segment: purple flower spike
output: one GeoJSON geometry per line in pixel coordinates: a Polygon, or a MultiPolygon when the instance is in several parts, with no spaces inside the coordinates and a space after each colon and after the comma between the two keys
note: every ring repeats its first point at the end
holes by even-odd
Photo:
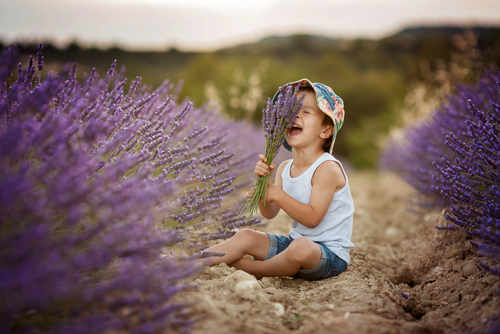
{"type": "Polygon", "coordinates": [[[37,57],[37,66],[39,71],[41,71],[43,70],[44,62],[43,60],[44,58],[43,54],[42,56],[43,44],[40,44],[38,48],[37,57]]]}

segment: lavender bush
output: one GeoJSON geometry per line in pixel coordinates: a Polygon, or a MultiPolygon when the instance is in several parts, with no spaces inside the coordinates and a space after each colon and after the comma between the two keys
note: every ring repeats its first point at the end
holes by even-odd
{"type": "Polygon", "coordinates": [[[227,121],[214,110],[195,108],[189,101],[177,102],[180,85],[176,87],[168,81],[153,91],[136,78],[125,93],[124,70],[117,74],[115,61],[103,79],[94,70],[81,81],[76,80],[76,64],[58,74],[50,72],[42,81],[43,57],[40,45],[36,67],[31,57],[26,68],[17,63],[18,52],[15,47],[5,48],[0,61],[0,282],[0,332],[57,332],[80,333],[121,332],[144,333],[170,329],[186,332],[193,319],[186,311],[186,303],[172,302],[172,296],[190,287],[181,281],[196,272],[195,258],[217,255],[199,252],[208,245],[205,240],[226,238],[234,234],[234,228],[256,222],[237,218],[234,213],[242,201],[227,196],[237,188],[248,186],[253,177],[241,171],[252,171],[254,162],[246,158],[259,155],[247,143],[256,132],[244,124],[227,121]],[[164,256],[179,245],[188,250],[175,256],[164,256]],[[11,74],[16,67],[18,72],[16,80],[11,74]]]}
{"type": "MultiPolygon", "coordinates": [[[[436,203],[450,208],[446,218],[455,224],[449,227],[459,226],[465,229],[468,234],[478,238],[480,242],[472,242],[482,251],[500,260],[500,103],[499,76],[493,72],[487,72],[475,86],[458,85],[454,95],[450,96],[447,103],[433,114],[431,120],[407,130],[404,144],[391,143],[386,150],[383,158],[386,166],[398,172],[411,184],[424,193],[434,198],[436,203]]],[[[500,270],[481,264],[493,273],[500,276],[500,270]]]]}

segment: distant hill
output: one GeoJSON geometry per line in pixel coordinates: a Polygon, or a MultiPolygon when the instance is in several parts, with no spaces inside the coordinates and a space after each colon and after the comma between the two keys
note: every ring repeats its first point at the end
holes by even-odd
{"type": "Polygon", "coordinates": [[[382,38],[378,40],[366,39],[354,39],[330,38],[325,36],[315,35],[268,36],[256,42],[243,44],[232,47],[222,49],[216,52],[222,54],[234,54],[243,53],[260,54],[258,53],[269,54],[281,50],[282,52],[286,50],[292,50],[313,53],[322,52],[334,49],[336,50],[349,51],[355,49],[359,44],[370,45],[374,47],[380,46],[394,52],[394,48],[406,50],[407,51],[421,49],[424,44],[428,43],[437,44],[441,44],[440,48],[443,49],[442,55],[449,52],[453,45],[453,40],[454,36],[463,34],[469,29],[477,35],[479,48],[484,48],[500,43],[500,27],[477,27],[437,26],[435,27],[409,27],[402,30],[393,35],[382,38]]]}
{"type": "MultiPolygon", "coordinates": [[[[290,52],[297,52],[305,54],[317,54],[325,52],[340,51],[350,53],[360,49],[378,49],[393,52],[411,52],[420,53],[423,57],[435,58],[436,56],[445,58],[453,47],[453,37],[462,34],[470,28],[465,27],[451,26],[427,27],[408,27],[393,35],[376,40],[370,39],[350,39],[334,38],[318,35],[301,34],[286,36],[268,36],[256,42],[243,44],[221,49],[213,52],[218,55],[285,55],[290,52]],[[432,54],[422,54],[422,50],[427,49],[426,45],[433,45],[432,54]]],[[[120,56],[125,54],[128,56],[137,55],[150,62],[154,62],[158,60],[174,60],[179,63],[197,54],[201,54],[206,52],[183,52],[173,48],[164,52],[154,51],[127,51],[114,47],[109,49],[83,48],[76,43],[72,43],[63,49],[56,48],[49,43],[44,43],[45,49],[44,53],[56,58],[71,58],[75,60],[82,53],[86,54],[86,58],[97,58],[104,54],[120,56]]],[[[500,27],[472,27],[471,29],[477,36],[480,50],[500,44],[500,27]]],[[[39,44],[20,44],[21,53],[35,54],[39,44]]],[[[0,43],[0,50],[7,46],[0,43]]]]}
{"type": "Polygon", "coordinates": [[[419,26],[417,27],[409,27],[405,28],[393,36],[407,35],[418,36],[423,36],[431,34],[435,34],[446,35],[451,37],[457,34],[461,34],[465,31],[470,29],[477,33],[478,35],[486,38],[490,38],[494,36],[498,36],[500,31],[500,27],[486,27],[478,26],[469,28],[467,27],[445,26],[434,26],[436,27],[428,26],[423,27],[419,26]]]}

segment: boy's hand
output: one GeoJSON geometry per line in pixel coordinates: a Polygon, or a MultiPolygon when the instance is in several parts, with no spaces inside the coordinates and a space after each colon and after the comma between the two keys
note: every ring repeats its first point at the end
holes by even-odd
{"type": "Polygon", "coordinates": [[[254,175],[257,177],[262,176],[271,175],[275,168],[275,164],[273,162],[269,167],[265,162],[267,161],[266,157],[262,154],[260,154],[259,157],[259,162],[257,162],[254,172],[254,175]]]}
{"type": "Polygon", "coordinates": [[[250,190],[250,191],[247,192],[246,195],[247,198],[250,198],[251,194],[252,195],[255,188],[256,187],[252,187],[250,190]]]}
{"type": "MultiPolygon", "coordinates": [[[[267,189],[266,196],[263,196],[260,200],[260,204],[264,204],[264,198],[266,198],[266,204],[272,202],[273,200],[272,201],[273,196],[277,190],[275,189],[279,189],[274,185],[275,184],[269,183],[267,189]]],[[[254,187],[253,186],[246,194],[247,199],[253,195],[254,187]]]]}
{"type": "MultiPolygon", "coordinates": [[[[253,192],[255,188],[254,187],[250,189],[251,190],[246,193],[246,197],[249,198],[254,195],[253,192]]],[[[259,202],[262,204],[263,204],[264,198],[265,197],[261,198],[259,202]]]]}

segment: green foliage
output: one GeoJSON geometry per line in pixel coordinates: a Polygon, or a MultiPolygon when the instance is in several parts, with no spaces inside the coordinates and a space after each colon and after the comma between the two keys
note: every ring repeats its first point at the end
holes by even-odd
{"type": "MultiPolygon", "coordinates": [[[[282,37],[268,37],[256,43],[247,44],[212,52],[181,52],[174,49],[164,52],[128,52],[115,48],[107,50],[83,49],[72,43],[66,50],[58,50],[49,46],[44,50],[47,59],[56,59],[55,63],[45,65],[59,71],[58,66],[69,61],[78,61],[81,73],[85,71],[90,72],[91,67],[84,64],[94,64],[99,72],[104,73],[109,63],[116,59],[128,68],[127,77],[141,76],[144,84],[158,86],[166,77],[176,82],[183,79],[184,83],[180,99],[188,97],[198,106],[215,99],[221,109],[231,118],[252,120],[259,125],[267,96],[273,96],[280,85],[305,77],[315,82],[322,82],[332,87],[345,101],[346,121],[338,135],[334,152],[346,158],[355,166],[361,168],[374,168],[380,147],[379,143],[386,135],[391,125],[400,122],[399,110],[406,94],[406,89],[414,79],[422,79],[422,62],[428,63],[431,70],[435,70],[442,61],[448,62],[453,52],[455,37],[465,31],[460,28],[412,28],[380,40],[349,40],[331,39],[319,36],[301,35],[282,37]]],[[[500,43],[500,28],[477,28],[478,46],[484,50],[500,43]]],[[[30,46],[25,46],[26,54],[33,53],[30,46]]],[[[497,56],[491,61],[500,64],[497,56]]]]}

